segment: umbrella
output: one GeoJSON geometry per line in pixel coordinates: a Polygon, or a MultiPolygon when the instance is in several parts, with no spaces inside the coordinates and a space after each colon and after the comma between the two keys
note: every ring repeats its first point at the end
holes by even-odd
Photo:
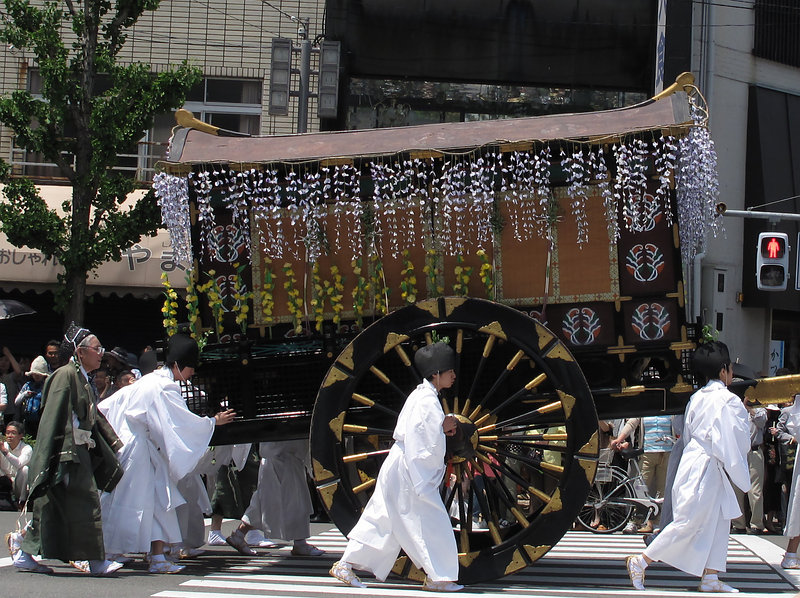
{"type": "Polygon", "coordinates": [[[0,319],[9,319],[17,316],[37,313],[34,309],[25,304],[15,300],[4,300],[0,299],[0,319]]]}

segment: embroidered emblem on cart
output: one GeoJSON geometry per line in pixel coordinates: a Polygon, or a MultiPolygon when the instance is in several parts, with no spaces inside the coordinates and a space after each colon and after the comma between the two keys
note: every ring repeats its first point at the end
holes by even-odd
{"type": "Polygon", "coordinates": [[[564,334],[568,339],[570,343],[577,345],[589,345],[594,343],[599,335],[602,328],[601,321],[596,312],[592,309],[588,307],[574,308],[566,313],[562,321],[562,330],[564,334]]]}
{"type": "Polygon", "coordinates": [[[643,340],[658,340],[664,337],[671,327],[669,312],[663,305],[654,302],[649,304],[645,303],[640,305],[634,312],[632,318],[631,325],[633,329],[639,336],[643,340]]]}
{"type": "Polygon", "coordinates": [[[236,262],[247,250],[247,241],[242,231],[232,224],[215,226],[210,233],[210,246],[212,253],[212,259],[219,262],[226,263],[236,262]]]}
{"type": "Polygon", "coordinates": [[[655,280],[665,267],[664,255],[658,247],[650,242],[646,244],[637,244],[630,249],[626,257],[626,268],[631,275],[637,280],[641,282],[651,282],[655,280]]]}

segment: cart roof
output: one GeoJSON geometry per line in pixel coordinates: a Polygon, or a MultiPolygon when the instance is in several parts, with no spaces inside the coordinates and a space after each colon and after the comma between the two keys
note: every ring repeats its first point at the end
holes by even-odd
{"type": "Polygon", "coordinates": [[[168,159],[160,165],[168,172],[185,172],[187,166],[194,164],[238,164],[247,165],[344,159],[348,161],[407,153],[437,153],[450,154],[467,153],[486,147],[563,140],[600,143],[612,142],[630,134],[667,129],[674,134],[693,125],[687,95],[681,90],[660,99],[654,99],[626,108],[594,112],[551,115],[510,119],[436,124],[391,128],[252,137],[224,136],[224,130],[213,135],[191,127],[178,128],[173,137],[168,159]]]}

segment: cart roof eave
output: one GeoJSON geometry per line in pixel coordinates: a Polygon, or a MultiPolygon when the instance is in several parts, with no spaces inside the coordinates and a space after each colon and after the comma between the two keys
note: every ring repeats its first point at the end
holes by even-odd
{"type": "Polygon", "coordinates": [[[632,107],[594,112],[551,115],[513,119],[434,124],[393,128],[249,137],[228,137],[215,135],[192,128],[178,128],[173,137],[168,160],[160,164],[165,171],[177,173],[194,164],[258,164],[311,162],[341,158],[351,160],[416,152],[467,153],[481,148],[528,142],[574,141],[613,142],[627,135],[648,131],[685,129],[693,125],[686,92],[679,91],[661,99],[652,99],[632,107]]]}

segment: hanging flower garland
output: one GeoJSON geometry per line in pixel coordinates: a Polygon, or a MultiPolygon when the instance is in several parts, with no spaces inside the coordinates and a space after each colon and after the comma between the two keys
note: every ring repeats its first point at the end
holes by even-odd
{"type": "Polygon", "coordinates": [[[568,155],[561,148],[561,167],[566,171],[568,185],[567,194],[570,200],[570,210],[576,223],[577,233],[577,243],[580,249],[589,241],[588,229],[589,227],[586,212],[587,188],[587,172],[582,149],[578,147],[568,155]]]}
{"type": "Polygon", "coordinates": [[[460,254],[456,256],[456,266],[454,267],[455,281],[453,285],[453,293],[457,296],[467,296],[469,288],[468,288],[471,276],[473,272],[473,267],[469,266],[464,266],[464,257],[460,254]]]}
{"type": "Polygon", "coordinates": [[[354,318],[359,329],[363,328],[363,318],[365,311],[366,303],[368,299],[372,284],[368,279],[363,276],[362,264],[363,258],[359,257],[351,262],[351,266],[355,279],[355,284],[352,293],[354,318]]]}
{"type": "Polygon", "coordinates": [[[221,342],[224,330],[224,318],[225,308],[223,304],[222,292],[214,270],[209,270],[207,274],[209,280],[202,285],[197,285],[197,291],[206,294],[208,304],[212,312],[217,340],[217,342],[221,342]]]}
{"type": "Polygon", "coordinates": [[[252,298],[252,293],[247,289],[242,272],[246,267],[244,264],[234,263],[235,274],[231,275],[230,279],[232,286],[232,296],[234,301],[233,310],[236,324],[240,327],[242,335],[245,335],[247,331],[249,308],[249,302],[252,298]]]}
{"type": "Polygon", "coordinates": [[[271,328],[275,321],[274,314],[274,308],[275,304],[274,295],[274,291],[276,284],[276,279],[271,268],[272,261],[268,257],[264,257],[262,266],[264,273],[263,279],[259,295],[263,323],[270,327],[270,339],[273,333],[271,328]]]}
{"type": "Polygon", "coordinates": [[[483,249],[479,249],[476,253],[482,263],[479,269],[479,276],[483,285],[486,290],[486,295],[488,299],[494,299],[494,274],[492,265],[487,254],[483,249]]]}
{"type": "Polygon", "coordinates": [[[202,323],[200,317],[199,299],[197,288],[197,277],[196,270],[192,269],[187,271],[185,277],[187,293],[186,298],[186,303],[188,318],[189,329],[191,337],[196,340],[202,337],[202,323]]]}
{"type": "Polygon", "coordinates": [[[287,306],[292,319],[292,323],[295,334],[302,334],[302,320],[304,316],[303,300],[297,287],[297,281],[290,262],[285,262],[282,268],[286,279],[283,284],[288,296],[287,306]]]}
{"type": "Polygon", "coordinates": [[[678,167],[676,171],[676,190],[681,251],[684,264],[691,263],[697,253],[702,247],[709,229],[715,237],[722,228],[721,218],[716,218],[716,207],[719,197],[719,184],[717,170],[717,157],[713,141],[705,125],[705,116],[702,109],[692,101],[690,108],[690,112],[696,126],[692,127],[687,135],[680,140],[678,167]]]}
{"type": "Polygon", "coordinates": [[[433,249],[427,249],[425,259],[426,262],[423,271],[427,278],[427,284],[430,297],[438,297],[444,295],[444,289],[439,283],[440,273],[436,251],[433,249]]]}
{"type": "Polygon", "coordinates": [[[328,297],[333,313],[332,321],[337,330],[341,320],[341,315],[344,308],[343,300],[344,290],[344,278],[337,265],[331,265],[330,269],[332,281],[327,289],[328,297]]]}
{"type": "Polygon", "coordinates": [[[605,161],[603,149],[598,147],[597,150],[591,149],[588,155],[588,167],[592,177],[596,182],[602,199],[605,212],[608,236],[612,243],[616,243],[620,235],[617,216],[617,210],[618,208],[617,199],[612,191],[609,172],[605,161]]]}
{"type": "Polygon", "coordinates": [[[322,333],[322,327],[324,319],[324,301],[327,294],[320,277],[320,268],[318,262],[314,262],[311,271],[311,305],[315,323],[315,329],[318,333],[322,333]]]}
{"type": "Polygon", "coordinates": [[[381,259],[376,252],[370,255],[370,268],[371,272],[370,279],[372,289],[374,293],[374,306],[373,313],[376,315],[384,315],[388,314],[388,298],[391,291],[387,286],[385,282],[385,276],[381,259]]]}
{"type": "Polygon", "coordinates": [[[673,174],[677,166],[678,152],[678,146],[675,138],[670,135],[662,135],[658,141],[653,140],[653,150],[655,157],[655,167],[658,177],[659,184],[656,192],[656,196],[658,200],[663,206],[666,217],[666,224],[671,227],[673,223],[673,214],[671,196],[671,191],[673,184],[673,174]]]}
{"type": "Polygon", "coordinates": [[[157,198],[157,202],[161,210],[162,222],[166,227],[169,233],[172,247],[176,262],[191,263],[192,257],[190,233],[190,221],[188,195],[188,179],[163,173],[157,173],[153,180],[153,187],[157,198]]]}
{"type": "Polygon", "coordinates": [[[178,297],[177,293],[170,283],[166,272],[162,272],[161,277],[162,286],[164,287],[165,300],[161,311],[163,315],[163,325],[168,338],[177,333],[177,319],[178,297]]]}
{"type": "Polygon", "coordinates": [[[400,284],[401,292],[401,298],[407,303],[412,304],[416,302],[417,298],[417,290],[416,286],[417,282],[414,266],[409,256],[409,252],[406,248],[402,253],[402,261],[403,267],[401,271],[402,280],[400,284]]]}

